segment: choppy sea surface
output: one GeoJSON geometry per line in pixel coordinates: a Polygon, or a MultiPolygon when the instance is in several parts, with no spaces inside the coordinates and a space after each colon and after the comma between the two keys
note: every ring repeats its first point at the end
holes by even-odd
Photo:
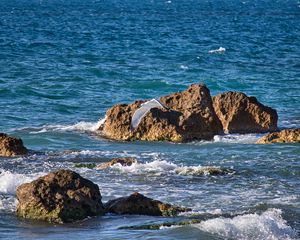
{"type": "Polygon", "coordinates": [[[184,144],[141,142],[120,142],[103,139],[96,134],[98,121],[104,118],[107,109],[117,103],[128,103],[138,99],[149,99],[183,90],[193,83],[205,83],[214,95],[226,91],[241,91],[278,110],[280,128],[300,127],[300,2],[296,0],[146,0],[142,1],[98,0],[0,0],[0,131],[21,137],[25,145],[32,150],[32,154],[22,157],[0,158],[0,239],[224,239],[300,239],[300,146],[296,144],[260,145],[253,144],[261,135],[257,134],[216,136],[213,141],[201,141],[184,144]],[[136,191],[156,199],[191,208],[192,212],[173,218],[141,216],[122,216],[110,215],[91,218],[74,224],[56,225],[19,219],[15,215],[16,202],[15,191],[17,186],[59,168],[73,169],[99,185],[104,202],[136,191]],[[101,163],[113,157],[136,157],[140,162],[129,167],[116,166],[105,170],[99,170],[73,167],[77,163],[101,163]],[[192,218],[200,219],[201,223],[188,226],[163,227],[159,230],[135,230],[122,227],[165,222],[179,221],[192,218]],[[202,166],[213,166],[231,169],[230,174],[219,176],[197,175],[202,166]]]}

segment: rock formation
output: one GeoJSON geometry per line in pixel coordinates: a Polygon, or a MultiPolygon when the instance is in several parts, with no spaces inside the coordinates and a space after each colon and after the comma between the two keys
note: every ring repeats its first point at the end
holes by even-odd
{"type": "Polygon", "coordinates": [[[166,109],[160,108],[152,108],[143,118],[137,129],[131,130],[131,120],[134,113],[141,105],[144,101],[137,101],[129,105],[123,104],[116,105],[107,111],[104,125],[100,127],[106,137],[117,140],[138,140],[161,141],[183,142],[187,141],[204,139],[208,140],[212,139],[214,135],[222,133],[222,125],[215,113],[212,102],[209,90],[204,84],[193,84],[186,90],[180,93],[176,93],[160,98],[160,100],[166,107],[166,109]]]}
{"type": "Polygon", "coordinates": [[[297,129],[286,129],[279,132],[270,133],[266,135],[259,139],[256,143],[260,144],[279,143],[300,143],[300,128],[295,128],[297,129]]]}
{"type": "Polygon", "coordinates": [[[89,216],[101,215],[105,212],[101,200],[101,195],[98,186],[90,181],[82,177],[78,174],[69,170],[57,170],[59,171],[52,172],[31,182],[20,185],[17,189],[16,195],[19,202],[17,206],[17,215],[26,218],[40,220],[45,220],[54,223],[65,223],[83,219],[89,216]]]}
{"type": "Polygon", "coordinates": [[[161,216],[174,216],[180,212],[190,211],[190,209],[178,207],[145,197],[145,196],[136,192],[127,197],[123,197],[112,200],[108,202],[104,205],[107,212],[119,214],[135,214],[140,215],[161,216]]]}
{"type": "Polygon", "coordinates": [[[277,129],[277,122],[278,118],[276,110],[269,107],[265,106],[258,102],[255,97],[249,97],[243,93],[239,92],[226,92],[213,97],[213,105],[216,113],[218,117],[222,123],[224,132],[227,133],[258,133],[276,131],[277,129]]]}
{"type": "Polygon", "coordinates": [[[116,164],[121,164],[123,166],[130,166],[135,163],[137,163],[137,160],[134,158],[128,157],[124,157],[126,158],[114,158],[110,161],[108,162],[102,163],[96,166],[96,169],[100,169],[100,170],[108,168],[116,164]]]}
{"type": "Polygon", "coordinates": [[[22,140],[19,138],[11,137],[4,133],[0,133],[0,156],[7,157],[26,154],[28,153],[28,151],[24,146],[22,140]]]}

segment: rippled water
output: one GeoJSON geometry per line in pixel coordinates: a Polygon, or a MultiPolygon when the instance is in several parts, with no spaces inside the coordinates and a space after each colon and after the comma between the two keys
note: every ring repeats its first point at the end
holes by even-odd
{"type": "Polygon", "coordinates": [[[299,145],[254,145],[260,134],[216,136],[213,141],[183,144],[138,142],[133,143],[109,141],[98,137],[95,131],[98,121],[104,117],[106,110],[114,104],[122,102],[126,103],[139,99],[149,99],[185,89],[191,83],[204,83],[210,88],[212,95],[225,91],[241,91],[257,97],[263,103],[278,110],[280,127],[300,127],[300,2],[296,0],[265,1],[211,0],[133,1],[26,0],[1,0],[0,6],[0,131],[22,137],[26,146],[34,151],[30,156],[0,159],[0,239],[55,239],[59,238],[92,239],[286,239],[299,238],[300,224],[300,150],[299,145]],[[18,219],[14,214],[16,204],[15,191],[18,185],[62,167],[72,169],[99,185],[104,201],[138,191],[152,198],[192,208],[193,212],[173,218],[138,216],[119,216],[111,215],[89,219],[79,223],[57,226],[18,219]],[[110,157],[136,157],[140,162],[130,167],[117,166],[103,171],[73,167],[77,163],[98,163],[107,161],[110,157]],[[202,220],[200,224],[151,230],[118,229],[125,226],[176,221],[193,218],[202,220]],[[196,175],[197,169],[209,165],[231,169],[231,173],[223,176],[196,175]]]}

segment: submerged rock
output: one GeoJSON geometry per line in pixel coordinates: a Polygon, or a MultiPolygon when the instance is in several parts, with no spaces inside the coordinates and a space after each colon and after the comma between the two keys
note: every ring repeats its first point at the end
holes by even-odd
{"type": "Polygon", "coordinates": [[[203,139],[208,140],[212,139],[214,135],[222,133],[222,126],[214,110],[209,90],[204,84],[193,84],[186,90],[182,92],[172,94],[159,99],[167,108],[151,108],[148,113],[144,116],[136,129],[131,129],[131,122],[134,112],[146,101],[137,101],[129,105],[123,104],[116,105],[107,111],[104,125],[100,127],[106,137],[117,140],[137,140],[164,141],[183,142],[198,139],[203,139]]]}
{"type": "Polygon", "coordinates": [[[7,157],[9,157],[19,155],[23,155],[28,153],[28,151],[24,146],[22,141],[20,138],[16,138],[8,135],[4,133],[0,133],[0,156],[7,157]]]}
{"type": "Polygon", "coordinates": [[[180,212],[190,211],[190,209],[184,208],[161,202],[157,200],[154,200],[143,195],[137,192],[136,192],[127,197],[123,197],[112,200],[108,202],[104,205],[107,212],[119,214],[135,214],[140,215],[161,216],[174,216],[180,212]]]}
{"type": "Polygon", "coordinates": [[[256,143],[260,144],[279,143],[300,143],[300,128],[295,128],[297,129],[286,129],[279,132],[270,133],[266,135],[259,139],[256,143]]]}
{"type": "Polygon", "coordinates": [[[224,169],[220,167],[212,166],[205,166],[201,167],[179,167],[175,169],[175,172],[180,175],[196,175],[194,176],[203,175],[221,175],[230,174],[234,173],[234,171],[229,169],[224,169]]]}
{"type": "Polygon", "coordinates": [[[17,215],[24,218],[40,220],[45,220],[54,223],[65,223],[83,219],[89,216],[92,216],[104,214],[104,209],[101,200],[101,195],[98,186],[92,182],[82,177],[75,172],[68,170],[64,170],[62,169],[48,174],[35,180],[30,183],[26,183],[19,186],[16,193],[19,202],[17,206],[17,215]]]}
{"type": "Polygon", "coordinates": [[[213,97],[213,105],[216,113],[218,117],[222,123],[224,132],[229,133],[257,133],[268,132],[277,130],[277,124],[278,116],[276,110],[259,103],[255,97],[249,97],[243,93],[239,92],[226,92],[213,97]]]}
{"type": "Polygon", "coordinates": [[[114,158],[110,161],[105,163],[102,163],[96,166],[96,169],[100,169],[100,170],[108,168],[116,164],[121,164],[123,166],[131,166],[131,165],[136,163],[138,162],[137,159],[129,157],[125,157],[123,158],[114,158]]]}

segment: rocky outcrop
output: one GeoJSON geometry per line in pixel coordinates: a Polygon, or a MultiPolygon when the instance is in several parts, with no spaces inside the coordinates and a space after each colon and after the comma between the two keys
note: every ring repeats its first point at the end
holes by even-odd
{"type": "Polygon", "coordinates": [[[279,132],[270,133],[266,135],[259,139],[256,143],[260,144],[279,143],[300,143],[300,128],[295,128],[297,129],[286,129],[279,132]]]}
{"type": "Polygon", "coordinates": [[[0,156],[7,157],[9,157],[19,155],[23,155],[28,153],[28,151],[24,146],[22,141],[20,138],[16,138],[8,135],[4,133],[0,133],[0,156]]]}
{"type": "Polygon", "coordinates": [[[212,139],[214,135],[222,133],[222,126],[214,110],[209,90],[204,84],[193,84],[186,90],[182,92],[172,94],[159,99],[167,108],[153,108],[145,115],[136,129],[131,130],[131,120],[134,113],[145,101],[137,101],[129,105],[123,104],[116,105],[107,111],[104,125],[100,127],[106,137],[117,140],[137,140],[164,141],[183,142],[197,139],[199,140],[203,139],[207,140],[212,139]]]}
{"type": "Polygon", "coordinates": [[[99,189],[97,185],[86,179],[81,177],[80,175],[75,172],[68,170],[58,170],[58,171],[50,173],[31,182],[20,185],[17,189],[16,195],[19,202],[17,206],[17,215],[24,218],[44,220],[54,223],[65,223],[83,219],[89,216],[101,215],[105,212],[101,201],[101,197],[99,189]]]}
{"type": "Polygon", "coordinates": [[[269,107],[265,106],[258,102],[255,97],[249,97],[243,93],[239,92],[226,92],[213,97],[213,105],[216,113],[218,117],[222,123],[224,132],[227,133],[259,133],[277,131],[277,122],[278,118],[276,110],[269,107]]]}
{"type": "Polygon", "coordinates": [[[102,163],[96,166],[96,169],[100,169],[100,170],[108,168],[116,164],[121,164],[123,166],[131,166],[133,164],[137,163],[137,159],[129,157],[126,157],[122,158],[114,158],[110,161],[108,162],[102,163]]]}
{"type": "Polygon", "coordinates": [[[107,212],[119,214],[133,214],[139,215],[162,216],[174,216],[180,212],[190,211],[190,209],[178,207],[145,197],[145,196],[136,192],[127,197],[123,197],[115,199],[110,201],[105,204],[105,208],[107,212]]]}

